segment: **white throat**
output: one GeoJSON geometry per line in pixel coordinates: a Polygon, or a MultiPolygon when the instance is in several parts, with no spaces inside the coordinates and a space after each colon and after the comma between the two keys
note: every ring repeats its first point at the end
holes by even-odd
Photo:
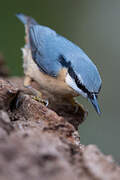
{"type": "Polygon", "coordinates": [[[74,80],[69,74],[68,72],[67,75],[65,79],[66,83],[73,89],[78,93],[82,95],[83,97],[87,98],[87,94],[83,92],[80,88],[78,88],[74,80]]]}

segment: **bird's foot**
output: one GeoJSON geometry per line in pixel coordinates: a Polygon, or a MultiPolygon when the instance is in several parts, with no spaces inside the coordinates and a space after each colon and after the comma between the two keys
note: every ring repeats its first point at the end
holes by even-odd
{"type": "Polygon", "coordinates": [[[86,113],[84,112],[86,112],[82,104],[80,104],[75,101],[73,107],[74,105],[75,110],[74,111],[75,113],[80,112],[86,113]]]}
{"type": "Polygon", "coordinates": [[[88,115],[88,112],[85,110],[83,105],[77,102],[77,100],[76,100],[74,98],[70,99],[71,106],[72,105],[74,108],[74,113],[80,113],[86,116],[88,115]]]}
{"type": "Polygon", "coordinates": [[[32,100],[33,98],[34,100],[39,102],[45,105],[46,106],[48,106],[49,103],[48,100],[42,99],[42,97],[38,95],[36,96],[32,96],[32,100]]]}
{"type": "Polygon", "coordinates": [[[48,106],[49,103],[47,102],[49,101],[42,98],[42,93],[39,91],[35,89],[31,86],[31,81],[32,81],[31,77],[27,76],[25,76],[24,83],[24,87],[25,87],[29,89],[33,95],[31,96],[32,98],[33,99],[45,105],[46,106],[48,106]]]}
{"type": "Polygon", "coordinates": [[[33,97],[31,98],[41,103],[46,106],[48,106],[49,103],[47,102],[49,101],[42,98],[42,93],[39,91],[38,91],[35,89],[31,87],[30,88],[31,90],[34,95],[30,96],[33,97]]]}

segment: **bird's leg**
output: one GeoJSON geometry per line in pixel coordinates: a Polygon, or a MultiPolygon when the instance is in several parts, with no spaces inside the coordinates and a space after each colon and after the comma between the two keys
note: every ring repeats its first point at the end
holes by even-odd
{"type": "Polygon", "coordinates": [[[30,86],[31,86],[32,79],[30,78],[31,77],[26,75],[24,79],[24,83],[23,81],[24,87],[26,87],[26,88],[30,86]]]}
{"type": "Polygon", "coordinates": [[[42,103],[47,106],[48,106],[48,100],[46,100],[42,99],[42,93],[39,91],[35,89],[31,86],[32,78],[31,80],[30,76],[25,76],[24,81],[24,87],[25,87],[29,89],[31,90],[29,91],[31,91],[33,95],[32,98],[37,101],[42,103]]]}
{"type": "Polygon", "coordinates": [[[75,109],[75,113],[80,112],[85,115],[87,112],[84,108],[83,105],[78,103],[77,100],[76,100],[73,98],[69,98],[69,101],[71,104],[75,109]]]}

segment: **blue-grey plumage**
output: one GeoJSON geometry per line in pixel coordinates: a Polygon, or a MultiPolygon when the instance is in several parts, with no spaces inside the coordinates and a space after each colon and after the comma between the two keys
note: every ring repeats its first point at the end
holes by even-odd
{"type": "Polygon", "coordinates": [[[32,18],[29,17],[22,14],[17,14],[17,17],[26,25],[29,18],[29,38],[32,55],[33,59],[41,71],[52,77],[57,77],[62,68],[66,68],[67,69],[66,80],[65,78],[66,83],[78,93],[83,95],[83,96],[88,98],[90,100],[98,114],[100,114],[99,106],[98,105],[97,100],[97,96],[100,90],[101,84],[101,79],[98,71],[95,65],[94,64],[81,48],[80,48],[76,45],[62,36],[58,34],[53,30],[48,27],[40,25],[32,18]]]}
{"type": "Polygon", "coordinates": [[[21,13],[17,13],[16,16],[23,24],[27,24],[29,22],[27,22],[29,19],[30,23],[30,24],[35,25],[39,24],[36,22],[37,21],[32,18],[21,13]]]}

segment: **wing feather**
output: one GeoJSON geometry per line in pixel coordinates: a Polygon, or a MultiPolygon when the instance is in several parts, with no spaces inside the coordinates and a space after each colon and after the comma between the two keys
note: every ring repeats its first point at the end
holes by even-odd
{"type": "Polygon", "coordinates": [[[59,55],[58,54],[56,51],[55,53],[54,44],[56,33],[56,32],[49,29],[49,28],[38,25],[34,25],[36,26],[31,26],[29,32],[30,44],[31,46],[32,56],[34,60],[41,70],[47,74],[53,76],[57,76],[61,68],[61,65],[58,60],[57,61],[59,55]]]}

